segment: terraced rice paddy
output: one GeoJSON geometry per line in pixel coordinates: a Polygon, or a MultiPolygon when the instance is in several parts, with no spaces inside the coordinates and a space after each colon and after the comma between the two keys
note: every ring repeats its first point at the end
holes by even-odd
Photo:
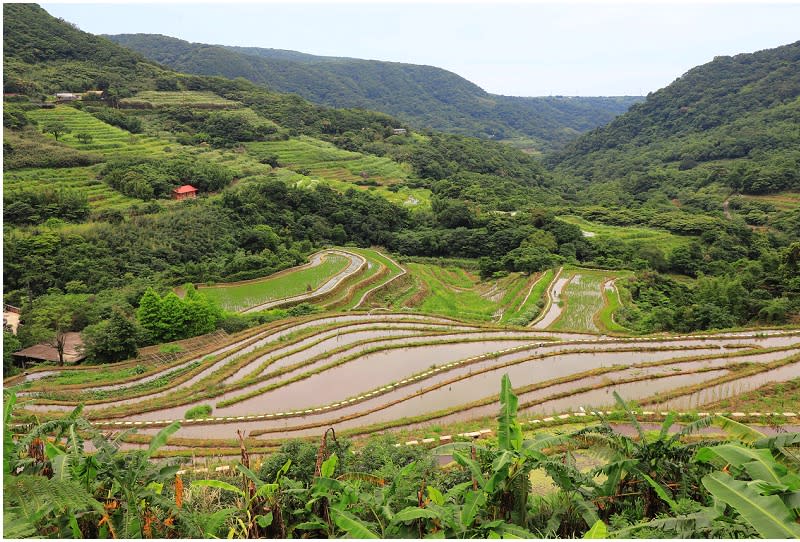
{"type": "Polygon", "coordinates": [[[123,209],[142,201],[124,195],[116,191],[106,184],[97,179],[98,165],[88,167],[62,168],[31,168],[9,171],[4,173],[4,190],[11,191],[18,189],[51,189],[58,190],[62,189],[79,191],[86,194],[91,209],[99,211],[114,209],[123,209]]]}
{"type": "Polygon", "coordinates": [[[747,200],[756,201],[771,204],[778,211],[789,211],[800,208],[800,192],[781,192],[783,193],[764,195],[743,195],[735,196],[747,200]]]}
{"type": "Polygon", "coordinates": [[[127,98],[120,101],[124,105],[148,104],[156,107],[161,106],[190,105],[197,107],[212,106],[241,107],[241,103],[226,99],[209,91],[139,91],[134,98],[127,98]]]}
{"type": "Polygon", "coordinates": [[[48,122],[63,122],[72,132],[59,137],[59,141],[79,149],[93,152],[103,155],[113,155],[119,157],[128,157],[139,156],[156,157],[165,155],[164,148],[174,144],[167,140],[140,134],[133,134],[117,127],[104,123],[90,114],[71,107],[62,106],[51,109],[40,109],[31,111],[27,114],[42,125],[48,122]],[[92,142],[88,144],[81,143],[76,137],[81,133],[92,135],[92,142]]]}
{"type": "Polygon", "coordinates": [[[125,446],[137,447],[172,420],[182,420],[182,427],[170,440],[163,453],[185,455],[237,454],[236,430],[245,431],[252,450],[266,451],[285,438],[317,436],[329,426],[346,435],[362,435],[390,429],[421,429],[493,416],[498,409],[497,384],[505,373],[512,378],[523,415],[539,416],[612,406],[612,390],[642,405],[689,408],[724,396],[727,390],[749,390],[771,380],[788,381],[800,377],[800,330],[779,330],[676,337],[604,337],[596,332],[615,306],[608,285],[619,273],[572,268],[531,276],[513,275],[482,283],[471,272],[455,265],[401,264],[374,249],[347,249],[318,253],[316,263],[272,277],[270,292],[291,293],[290,283],[305,293],[308,271],[316,272],[319,285],[354,264],[357,269],[319,298],[321,307],[352,312],[332,312],[275,322],[231,336],[221,335],[196,343],[190,352],[159,360],[149,357],[101,367],[32,369],[23,382],[13,381],[24,407],[23,415],[58,416],[84,402],[86,417],[106,429],[138,428],[138,434],[124,436],[125,446]],[[501,326],[506,311],[516,314],[538,307],[532,298],[563,289],[563,305],[552,320],[540,319],[546,329],[501,326]],[[199,419],[183,419],[190,408],[208,404],[212,414],[199,419]],[[402,301],[405,310],[391,312],[391,307],[402,301]]]}
{"type": "MultiPolygon", "coordinates": [[[[316,293],[323,285],[347,269],[351,261],[342,253],[324,253],[314,256],[309,264],[295,268],[261,279],[236,283],[201,287],[205,295],[216,302],[227,311],[243,311],[269,308],[269,302],[283,300],[304,294],[316,293]]],[[[356,270],[362,263],[358,262],[356,270]]]]}
{"type": "Polygon", "coordinates": [[[425,189],[413,189],[406,186],[395,186],[411,177],[412,169],[408,164],[400,164],[387,158],[367,155],[340,149],[329,143],[305,136],[284,141],[277,141],[248,143],[246,147],[249,154],[255,157],[277,157],[279,167],[288,171],[279,175],[286,181],[304,188],[309,188],[321,183],[342,191],[353,188],[365,190],[374,190],[390,201],[414,208],[430,206],[430,192],[425,189]]]}
{"type": "MultiPolygon", "coordinates": [[[[539,415],[612,405],[611,390],[645,405],[660,393],[680,393],[683,388],[729,379],[730,385],[770,378],[789,380],[800,376],[800,331],[742,332],[698,337],[610,338],[563,332],[507,329],[423,315],[354,313],[345,315],[325,315],[274,323],[233,337],[136,378],[127,373],[124,385],[96,385],[91,373],[116,370],[112,367],[83,370],[85,382],[54,392],[54,375],[30,381],[22,396],[28,410],[42,416],[71,409],[78,400],[87,402],[85,412],[94,422],[107,427],[138,427],[145,436],[172,420],[181,419],[189,408],[206,403],[213,407],[210,417],[185,421],[168,446],[169,453],[216,453],[235,442],[237,428],[247,432],[258,449],[283,438],[313,436],[332,425],[345,434],[362,434],[390,428],[409,428],[462,421],[495,414],[497,407],[496,385],[503,374],[509,374],[520,398],[520,412],[539,415]]],[[[129,437],[129,446],[136,446],[136,437],[129,437]]]]}

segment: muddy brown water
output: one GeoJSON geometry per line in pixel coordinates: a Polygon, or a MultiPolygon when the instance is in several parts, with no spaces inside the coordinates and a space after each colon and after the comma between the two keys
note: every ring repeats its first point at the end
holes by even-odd
{"type": "Polygon", "coordinates": [[[533,329],[545,329],[555,321],[561,313],[562,308],[559,304],[563,290],[570,281],[572,277],[559,277],[556,281],[551,290],[552,294],[551,293],[552,302],[545,316],[531,327],[533,329]]]}
{"type": "MultiPolygon", "coordinates": [[[[309,415],[299,418],[269,421],[247,422],[206,427],[206,431],[212,431],[216,437],[223,438],[236,428],[247,430],[272,428],[285,430],[278,434],[269,434],[269,438],[318,434],[318,429],[294,430],[298,424],[327,422],[341,429],[361,426],[455,406],[486,396],[486,389],[496,388],[496,377],[482,387],[476,381],[466,380],[412,399],[386,409],[351,420],[338,422],[339,418],[347,414],[365,411],[368,407],[386,403],[397,396],[407,397],[414,389],[396,390],[386,395],[349,407],[325,414],[309,415]]],[[[520,395],[520,402],[544,399],[557,393],[569,391],[578,387],[607,383],[613,387],[583,393],[562,399],[551,399],[527,411],[544,415],[554,411],[560,412],[582,406],[598,408],[613,403],[612,390],[616,389],[627,399],[638,399],[679,386],[708,380],[727,373],[721,370],[695,374],[671,374],[672,366],[637,369],[626,369],[613,374],[590,377],[549,387],[545,389],[520,395]],[[619,385],[613,385],[614,380],[649,374],[671,375],[659,379],[619,385]]],[[[440,423],[493,415],[497,408],[496,404],[480,407],[447,416],[440,423]]],[[[715,359],[710,361],[693,362],[676,365],[684,372],[688,366],[713,366],[730,363],[731,359],[715,359]]],[[[182,436],[191,437],[208,436],[200,426],[181,428],[182,436]]],[[[747,361],[760,362],[769,362],[775,353],[740,358],[747,361]]],[[[512,382],[517,386],[525,385],[531,381],[515,381],[512,376],[512,382]]],[[[598,354],[574,354],[580,357],[589,358],[598,354]]],[[[654,358],[667,353],[647,353],[654,358]]],[[[532,381],[536,381],[537,375],[532,374],[532,381]]]]}
{"type": "MultiPolygon", "coordinates": [[[[546,400],[548,396],[574,387],[574,383],[559,385],[542,390],[518,395],[521,404],[531,400],[544,401],[539,405],[525,409],[520,409],[520,414],[546,416],[556,412],[574,411],[583,406],[588,409],[612,406],[614,402],[612,391],[616,391],[628,400],[636,400],[664,390],[721,376],[728,372],[723,370],[697,374],[672,376],[650,381],[616,385],[559,399],[546,400]]],[[[192,425],[183,426],[175,435],[187,438],[211,438],[210,430],[214,431],[213,438],[234,438],[237,429],[248,431],[268,428],[264,421],[242,422],[207,427],[192,425]]],[[[331,416],[326,425],[332,425],[340,430],[356,428],[372,424],[401,418],[408,407],[415,405],[413,400],[350,420],[340,420],[331,416]]],[[[298,429],[297,425],[308,422],[309,418],[279,420],[268,425],[274,430],[258,438],[266,440],[318,435],[324,430],[325,426],[303,429],[298,429]]],[[[433,420],[403,427],[411,428],[459,422],[481,417],[490,417],[497,414],[500,402],[494,402],[487,405],[468,409],[433,420]]],[[[601,377],[590,377],[579,381],[581,385],[591,385],[601,382],[601,377]]],[[[144,433],[155,433],[156,429],[145,429],[144,433]]],[[[473,400],[482,398],[477,396],[473,400]]]]}
{"type": "MultiPolygon", "coordinates": [[[[800,377],[800,361],[757,374],[721,384],[714,385],[695,393],[675,398],[657,406],[660,409],[684,409],[701,408],[704,404],[714,402],[754,390],[771,382],[784,382],[800,377]]],[[[794,409],[800,408],[797,404],[794,409]]]]}
{"type": "MultiPolygon", "coordinates": [[[[764,347],[783,346],[797,342],[798,338],[797,334],[767,333],[755,338],[747,338],[745,333],[735,333],[713,338],[677,339],[673,338],[659,339],[655,341],[637,341],[633,339],[609,339],[585,344],[580,348],[592,348],[601,349],[613,346],[647,347],[657,347],[665,344],[684,348],[694,346],[706,347],[711,346],[721,349],[726,346],[743,344],[764,347]]],[[[275,340],[299,328],[322,323],[336,323],[349,317],[332,317],[313,321],[282,331],[269,333],[261,338],[249,339],[254,342],[240,353],[222,358],[205,370],[188,381],[170,390],[155,393],[140,401],[144,401],[170,393],[174,390],[192,385],[235,357],[251,351],[259,346],[275,340]]],[[[556,335],[536,331],[538,332],[495,332],[509,336],[526,337],[556,335]]],[[[70,411],[72,406],[39,405],[30,407],[34,410],[43,411],[52,410],[70,411]]],[[[575,346],[552,343],[544,345],[543,350],[551,349],[575,349],[575,346]]],[[[129,403],[136,400],[123,400],[87,407],[91,409],[129,403]]],[[[170,413],[168,417],[179,417],[176,411],[189,406],[163,410],[158,412],[170,413]]],[[[228,396],[240,395],[251,389],[258,389],[264,385],[255,385],[250,388],[233,393],[228,396]]],[[[458,347],[470,350],[478,343],[466,343],[458,347]]],[[[385,384],[387,380],[378,380],[372,387],[385,384]]],[[[472,350],[465,357],[476,356],[476,351],[472,350]]],[[[361,320],[365,314],[355,318],[361,320]]],[[[359,382],[364,382],[363,378],[355,380],[359,382]]],[[[364,390],[354,390],[353,394],[364,390]]],[[[448,362],[440,362],[439,366],[448,362]]],[[[223,400],[220,396],[216,401],[223,400]]],[[[581,334],[582,339],[587,338],[581,334]]]]}

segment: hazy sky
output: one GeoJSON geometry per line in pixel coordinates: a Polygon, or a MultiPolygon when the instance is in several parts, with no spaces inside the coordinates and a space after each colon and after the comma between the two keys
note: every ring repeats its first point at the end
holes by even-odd
{"type": "Polygon", "coordinates": [[[776,3],[714,2],[623,2],[575,1],[555,3],[535,2],[391,2],[373,0],[369,2],[165,3],[43,3],[42,8],[94,34],[157,33],[195,42],[286,49],[321,55],[344,56],[432,65],[451,70],[493,93],[523,96],[560,95],[640,95],[662,88],[691,68],[719,56],[750,52],[800,40],[800,1],[776,3]]]}

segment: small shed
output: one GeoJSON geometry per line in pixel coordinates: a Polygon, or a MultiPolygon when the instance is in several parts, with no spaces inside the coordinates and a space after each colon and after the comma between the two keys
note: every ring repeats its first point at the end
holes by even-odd
{"type": "Polygon", "coordinates": [[[81,96],[73,93],[57,93],[55,96],[57,102],[67,102],[79,100],[81,96]]]}
{"type": "Polygon", "coordinates": [[[404,128],[394,128],[393,130],[393,134],[396,135],[405,135],[407,134],[407,130],[404,128]]]}
{"type": "MultiPolygon", "coordinates": [[[[59,355],[57,349],[53,346],[47,343],[40,343],[13,353],[12,356],[21,363],[23,367],[28,363],[35,362],[47,361],[59,363],[59,355]]],[[[83,351],[83,343],[79,332],[67,332],[65,335],[64,350],[63,354],[64,362],[68,364],[74,364],[86,358],[86,354],[83,351]]]]}
{"type": "Polygon", "coordinates": [[[187,184],[177,188],[172,191],[173,199],[179,200],[196,198],[197,196],[198,189],[192,186],[187,184]]]}

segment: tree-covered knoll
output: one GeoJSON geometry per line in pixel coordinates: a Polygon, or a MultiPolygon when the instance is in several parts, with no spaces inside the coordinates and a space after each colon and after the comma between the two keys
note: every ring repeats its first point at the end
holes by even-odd
{"type": "Polygon", "coordinates": [[[315,103],[338,108],[362,108],[388,113],[417,128],[428,128],[457,134],[496,139],[519,137],[535,137],[539,149],[556,148],[583,132],[606,123],[638,101],[640,97],[548,97],[520,98],[489,94],[476,85],[455,74],[436,67],[382,61],[318,56],[273,49],[233,47],[193,43],[161,35],[123,34],[108,37],[116,42],[160,63],[182,72],[203,75],[216,75],[231,78],[242,77],[278,92],[295,93],[315,103]]]}
{"type": "Polygon", "coordinates": [[[694,189],[716,182],[726,185],[733,191],[755,194],[800,188],[798,173],[800,136],[797,126],[800,119],[800,42],[780,47],[731,57],[719,57],[708,63],[692,69],[667,87],[648,95],[647,99],[607,125],[584,135],[550,158],[548,163],[595,184],[623,178],[628,192],[639,195],[652,189],[662,191],[671,199],[682,186],[694,189]]]}

